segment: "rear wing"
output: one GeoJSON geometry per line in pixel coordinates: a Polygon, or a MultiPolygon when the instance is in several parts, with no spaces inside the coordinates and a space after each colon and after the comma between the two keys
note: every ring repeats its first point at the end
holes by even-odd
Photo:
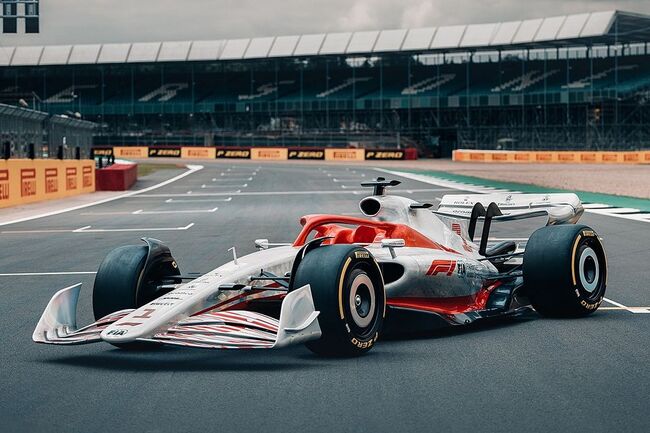
{"type": "Polygon", "coordinates": [[[473,209],[478,202],[486,209],[493,203],[497,205],[502,215],[494,216],[493,220],[513,220],[548,215],[547,225],[559,224],[576,223],[582,215],[584,211],[582,204],[577,195],[572,193],[526,194],[493,193],[489,194],[447,195],[443,196],[439,207],[436,213],[444,216],[465,219],[471,219],[473,209]]]}
{"type": "Polygon", "coordinates": [[[440,206],[435,213],[443,217],[459,220],[468,220],[467,235],[473,241],[477,221],[484,220],[479,248],[479,254],[486,256],[493,256],[486,250],[492,221],[502,221],[522,219],[543,216],[547,217],[546,225],[576,223],[584,211],[583,207],[578,197],[574,194],[519,194],[495,193],[493,194],[449,195],[443,196],[440,206]]]}

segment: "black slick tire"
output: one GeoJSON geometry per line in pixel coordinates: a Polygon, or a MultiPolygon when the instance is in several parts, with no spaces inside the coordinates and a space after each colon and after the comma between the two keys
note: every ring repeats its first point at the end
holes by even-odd
{"type": "Polygon", "coordinates": [[[386,301],[382,276],[378,265],[368,250],[354,245],[333,245],[319,247],[307,253],[298,266],[293,279],[293,287],[297,288],[310,284],[316,310],[320,311],[318,320],[322,335],[320,339],[305,344],[314,353],[325,356],[357,356],[365,353],[373,347],[379,337],[386,310],[386,301]]]}
{"type": "Polygon", "coordinates": [[[529,239],[524,253],[523,264],[524,286],[533,307],[542,315],[553,317],[581,317],[592,313],[598,309],[605,295],[607,274],[607,265],[605,253],[602,243],[594,230],[585,225],[558,225],[544,227],[535,231],[529,239]]]}

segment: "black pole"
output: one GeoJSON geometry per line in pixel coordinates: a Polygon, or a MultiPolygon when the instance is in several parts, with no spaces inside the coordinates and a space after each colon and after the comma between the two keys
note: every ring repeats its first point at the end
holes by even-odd
{"type": "Polygon", "coordinates": [[[57,159],[61,160],[64,159],[64,150],[63,145],[59,145],[61,146],[58,146],[57,155],[57,159]]]}
{"type": "Polygon", "coordinates": [[[11,147],[10,142],[7,141],[3,143],[3,158],[6,160],[10,159],[11,155],[11,147]]]}
{"type": "Polygon", "coordinates": [[[75,159],[80,160],[81,158],[81,148],[78,146],[76,146],[75,149],[75,159]]]}
{"type": "Polygon", "coordinates": [[[29,143],[28,146],[28,158],[31,159],[35,159],[35,147],[34,143],[29,143]]]}

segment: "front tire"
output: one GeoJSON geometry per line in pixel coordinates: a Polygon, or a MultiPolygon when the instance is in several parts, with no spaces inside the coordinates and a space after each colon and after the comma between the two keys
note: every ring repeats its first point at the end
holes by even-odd
{"type": "Polygon", "coordinates": [[[544,227],[534,232],[528,241],[524,254],[523,265],[524,284],[532,305],[542,315],[554,317],[583,317],[597,310],[604,298],[606,289],[607,267],[605,252],[601,242],[594,230],[585,225],[559,225],[544,227]]]}
{"type": "Polygon", "coordinates": [[[314,353],[325,356],[358,356],[370,350],[378,339],[385,315],[386,301],[382,276],[378,265],[370,253],[366,249],[353,245],[332,245],[318,247],[304,256],[295,273],[292,287],[300,287],[310,284],[316,310],[320,311],[318,320],[322,335],[320,339],[305,344],[314,353]]]}
{"type": "Polygon", "coordinates": [[[151,262],[147,263],[150,246],[129,245],[117,248],[111,251],[101,263],[95,278],[93,290],[93,310],[96,321],[111,313],[125,309],[135,309],[155,299],[166,292],[158,290],[160,285],[163,281],[175,282],[174,277],[181,274],[177,265],[168,250],[149,258],[151,262]]]}

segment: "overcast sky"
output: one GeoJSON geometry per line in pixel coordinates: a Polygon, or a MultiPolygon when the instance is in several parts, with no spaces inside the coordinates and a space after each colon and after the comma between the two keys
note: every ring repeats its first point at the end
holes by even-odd
{"type": "Polygon", "coordinates": [[[41,0],[41,35],[0,35],[0,46],[121,42],[217,39],[358,30],[404,28],[458,24],[482,23],[613,9],[650,14],[650,0],[625,0],[619,1],[597,0],[323,0],[41,0]]]}

